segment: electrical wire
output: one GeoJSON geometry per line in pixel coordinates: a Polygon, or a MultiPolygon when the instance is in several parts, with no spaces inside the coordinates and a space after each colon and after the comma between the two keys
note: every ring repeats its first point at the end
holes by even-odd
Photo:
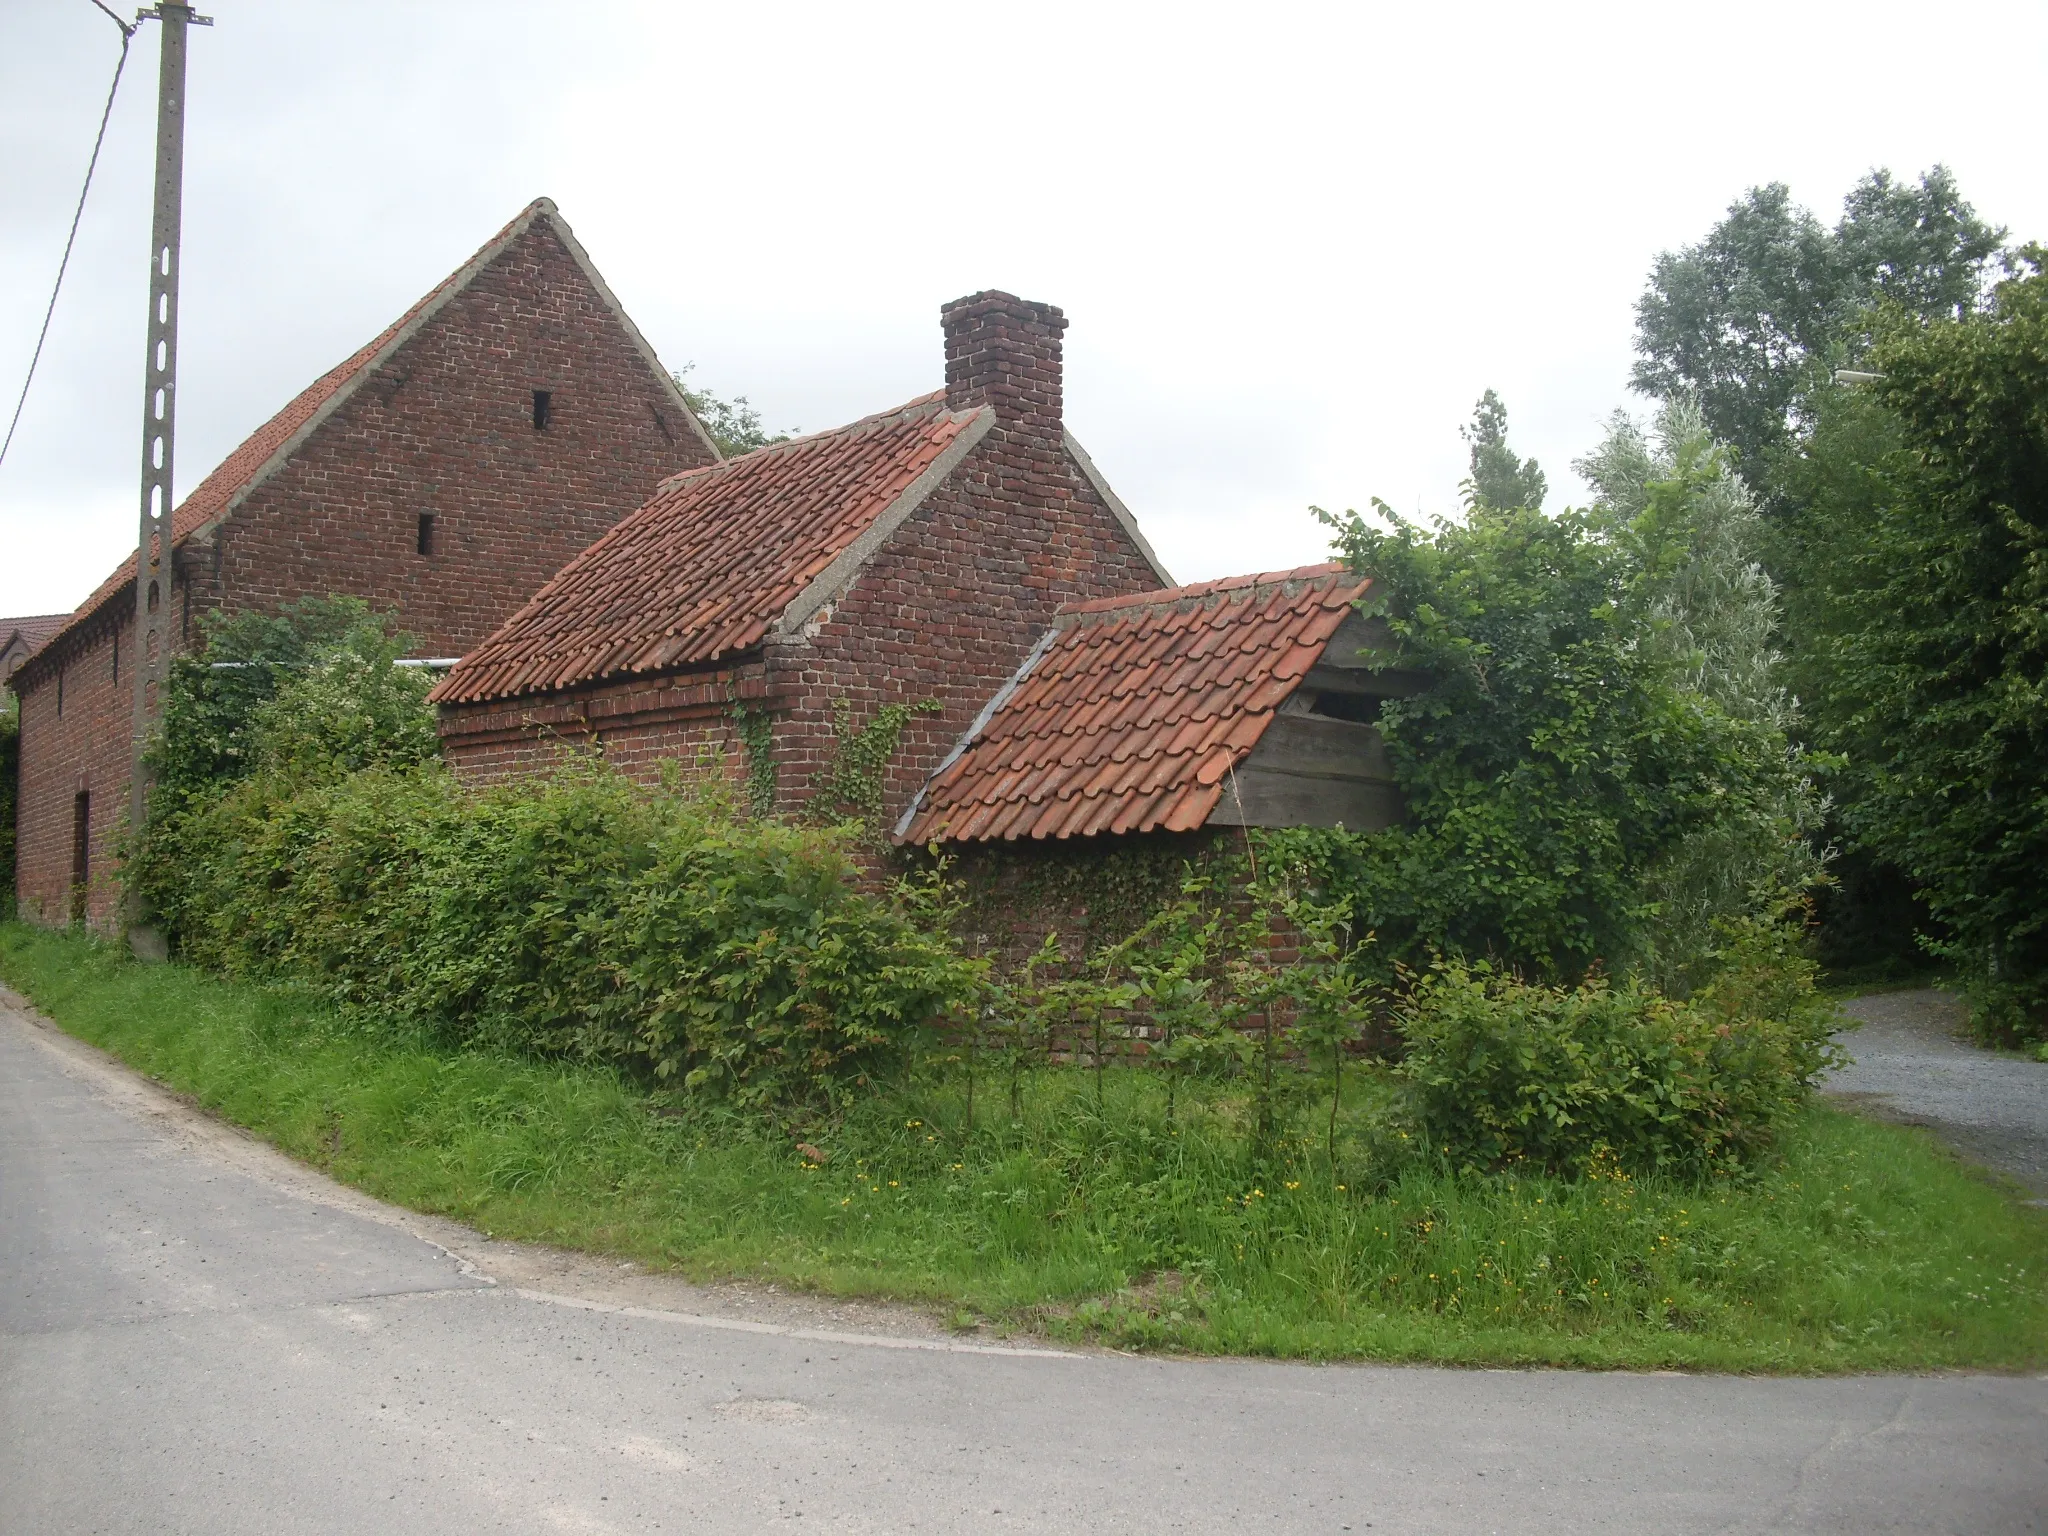
{"type": "Polygon", "coordinates": [[[50,326],[54,310],[72,251],[92,179],[103,144],[118,86],[136,27],[123,21],[100,0],[90,2],[110,18],[122,31],[121,51],[107,97],[97,135],[41,329],[5,439],[0,442],[0,465],[4,460],[13,440],[50,326]]]}

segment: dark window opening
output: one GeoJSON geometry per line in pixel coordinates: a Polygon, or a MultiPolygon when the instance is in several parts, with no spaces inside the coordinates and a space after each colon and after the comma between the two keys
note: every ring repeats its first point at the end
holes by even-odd
{"type": "Polygon", "coordinates": [[[1383,701],[1380,697],[1345,693],[1321,692],[1316,696],[1313,706],[1313,713],[1330,718],[1365,724],[1374,724],[1378,722],[1383,701]]]}
{"type": "Polygon", "coordinates": [[[60,666],[56,681],[56,713],[59,718],[63,717],[65,698],[65,669],[60,666]]]}
{"type": "Polygon", "coordinates": [[[118,686],[120,679],[119,631],[113,635],[110,646],[112,675],[112,682],[118,686]]]}
{"type": "Polygon", "coordinates": [[[417,525],[417,553],[422,556],[432,556],[435,552],[435,514],[423,513],[418,516],[417,525]]]}
{"type": "Polygon", "coordinates": [[[87,791],[75,794],[72,859],[72,876],[69,897],[69,918],[74,923],[83,921],[87,912],[87,896],[89,876],[90,795],[87,791]]]}
{"type": "Polygon", "coordinates": [[[551,418],[551,392],[546,390],[535,390],[532,394],[532,418],[534,430],[543,431],[548,429],[551,418]]]}

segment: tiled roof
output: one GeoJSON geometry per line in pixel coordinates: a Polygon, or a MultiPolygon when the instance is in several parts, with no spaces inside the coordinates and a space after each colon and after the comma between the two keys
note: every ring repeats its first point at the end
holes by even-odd
{"type": "MultiPolygon", "coordinates": [[[[239,445],[176,506],[171,519],[174,550],[226,512],[237,496],[257,483],[273,458],[331,402],[363,378],[373,363],[422,313],[460,290],[537,217],[549,217],[566,240],[570,239],[551,200],[539,198],[488,240],[469,261],[430,291],[369,343],[308,386],[239,445]]],[[[136,556],[130,555],[43,644],[81,625],[124,588],[132,591],[136,577],[136,556]]]]}
{"type": "Polygon", "coordinates": [[[70,617],[69,613],[7,618],[0,618],[0,647],[4,647],[18,634],[31,650],[37,648],[58,631],[70,617]]]}
{"type": "Polygon", "coordinates": [[[1368,582],[1333,563],[1066,606],[1033,655],[929,783],[898,829],[898,842],[967,841],[1193,829],[1204,824],[1223,792],[1228,774],[1255,746],[1281,705],[1317,660],[1368,582]]]}
{"type": "Polygon", "coordinates": [[[941,392],[837,430],[762,448],[748,455],[670,477],[646,504],[608,531],[539,590],[524,608],[459,663],[431,695],[438,702],[474,702],[570,687],[610,677],[707,663],[758,646],[801,595],[887,514],[906,510],[905,495],[954,448],[971,442],[986,412],[947,412],[941,392]]]}

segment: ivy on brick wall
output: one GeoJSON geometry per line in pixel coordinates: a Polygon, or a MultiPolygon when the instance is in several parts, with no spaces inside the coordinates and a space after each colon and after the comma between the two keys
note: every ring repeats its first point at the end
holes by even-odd
{"type": "Polygon", "coordinates": [[[814,776],[812,807],[817,818],[829,823],[851,821],[860,823],[871,840],[879,840],[885,830],[882,824],[888,772],[905,725],[914,714],[937,713],[943,706],[931,698],[912,705],[893,704],[882,707],[862,727],[853,727],[851,705],[843,699],[834,702],[835,747],[829,763],[814,776]]]}
{"type": "Polygon", "coordinates": [[[749,809],[757,817],[766,817],[774,813],[777,778],[773,750],[772,718],[765,709],[750,709],[734,695],[730,701],[730,714],[742,748],[745,764],[745,793],[749,809]]]}

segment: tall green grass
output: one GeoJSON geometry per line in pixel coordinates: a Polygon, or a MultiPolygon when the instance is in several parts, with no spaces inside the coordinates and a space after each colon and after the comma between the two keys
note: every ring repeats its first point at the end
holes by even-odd
{"type": "Polygon", "coordinates": [[[64,1027],[301,1158],[379,1196],[515,1238],[618,1254],[700,1278],[752,1276],[835,1293],[903,1297],[999,1328],[1144,1346],[1288,1356],[1790,1371],[2036,1365],[2048,1358],[2048,1222],[1911,1131],[1812,1107],[1751,1177],[1699,1185],[1606,1173],[1574,1181],[1527,1173],[1455,1175],[1404,1149],[1373,1110],[1382,1086],[1361,1071],[1334,1167],[1314,1126],[1313,1083],[1296,1084],[1291,1128],[1265,1157],[1253,1152],[1241,1099],[1186,1083],[1172,1122],[1156,1075],[1130,1069],[1093,1075],[1058,1067],[1025,1075],[1015,1122],[1002,1077],[977,1082],[972,1130],[960,1080],[870,1101],[801,1144],[749,1121],[686,1115],[607,1071],[469,1052],[352,1023],[302,995],[222,980],[180,966],[140,967],[84,939],[0,925],[0,974],[64,1027]]]}

